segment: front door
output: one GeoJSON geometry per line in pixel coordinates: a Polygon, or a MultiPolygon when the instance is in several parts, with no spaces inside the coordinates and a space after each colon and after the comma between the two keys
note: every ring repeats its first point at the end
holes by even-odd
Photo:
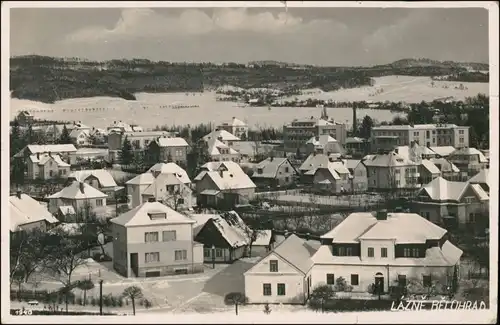
{"type": "Polygon", "coordinates": [[[384,292],[384,280],[383,276],[379,276],[378,274],[375,278],[375,285],[377,290],[377,294],[383,294],[384,292]]]}
{"type": "Polygon", "coordinates": [[[130,256],[130,265],[133,272],[133,274],[136,278],[138,275],[138,253],[131,253],[130,256]]]}

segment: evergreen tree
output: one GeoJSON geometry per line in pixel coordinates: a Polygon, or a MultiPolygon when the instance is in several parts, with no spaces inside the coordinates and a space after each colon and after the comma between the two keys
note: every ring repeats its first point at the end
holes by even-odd
{"type": "Polygon", "coordinates": [[[21,134],[20,126],[17,119],[15,119],[10,133],[10,155],[11,157],[20,151],[24,146],[24,140],[21,134]]]}
{"type": "Polygon", "coordinates": [[[66,125],[64,125],[62,131],[61,130],[61,135],[59,139],[59,143],[62,144],[71,144],[73,143],[71,137],[70,137],[68,129],[67,130],[66,125]]]}
{"type": "Polygon", "coordinates": [[[28,129],[27,129],[25,137],[27,144],[31,144],[35,143],[35,139],[32,128],[32,125],[29,125],[28,129]]]}
{"type": "Polygon", "coordinates": [[[128,139],[128,137],[125,137],[119,157],[121,165],[129,165],[132,163],[133,159],[133,155],[131,142],[128,139]]]}
{"type": "Polygon", "coordinates": [[[373,120],[370,116],[366,115],[363,119],[359,131],[360,138],[361,137],[365,139],[369,139],[371,135],[371,129],[372,129],[374,125],[374,121],[373,120]]]}

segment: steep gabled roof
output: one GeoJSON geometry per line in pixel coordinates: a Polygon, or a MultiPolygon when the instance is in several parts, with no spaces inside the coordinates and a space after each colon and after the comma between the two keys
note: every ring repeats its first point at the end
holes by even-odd
{"type": "Polygon", "coordinates": [[[93,170],[85,170],[75,171],[70,174],[67,178],[74,178],[78,181],[83,182],[92,175],[97,178],[102,187],[116,187],[117,185],[112,175],[108,170],[100,169],[95,169],[93,170]]]}
{"type": "MultiPolygon", "coordinates": [[[[253,175],[253,177],[260,178],[275,178],[277,177],[280,166],[287,162],[289,160],[286,158],[280,158],[272,157],[274,158],[269,157],[269,158],[263,160],[254,166],[254,170],[256,171],[253,175]],[[256,172],[261,168],[262,173],[256,172]]],[[[290,163],[290,168],[295,171],[295,170],[290,163]]]]}
{"type": "Polygon", "coordinates": [[[47,208],[29,196],[25,194],[21,194],[20,199],[17,195],[9,196],[10,214],[10,230],[15,231],[19,230],[19,227],[23,225],[44,220],[50,223],[57,223],[58,221],[48,210],[47,208]]]}
{"type": "Polygon", "coordinates": [[[47,197],[49,199],[59,198],[74,199],[88,199],[101,198],[105,198],[108,196],[97,189],[88,184],[81,182],[77,181],[73,181],[72,183],[65,187],[60,191],[47,197]]]}

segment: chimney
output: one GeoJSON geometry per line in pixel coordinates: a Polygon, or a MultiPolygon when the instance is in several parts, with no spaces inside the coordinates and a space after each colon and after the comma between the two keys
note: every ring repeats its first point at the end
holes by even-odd
{"type": "Polygon", "coordinates": [[[37,153],[36,155],[38,160],[40,157],[40,153],[37,153]]]}
{"type": "Polygon", "coordinates": [[[17,190],[16,195],[18,198],[19,199],[21,199],[22,194],[21,190],[17,190]]]}
{"type": "Polygon", "coordinates": [[[82,194],[86,193],[84,191],[84,183],[80,182],[79,184],[79,188],[82,194]]]}
{"type": "Polygon", "coordinates": [[[51,152],[49,150],[48,155],[50,157],[52,157],[51,152]]]}
{"type": "Polygon", "coordinates": [[[319,138],[321,137],[317,136],[315,138],[316,141],[319,141],[319,138]]]}
{"type": "Polygon", "coordinates": [[[330,156],[329,159],[330,162],[334,162],[334,158],[330,156]]]}
{"type": "Polygon", "coordinates": [[[386,209],[382,209],[384,210],[380,210],[376,212],[376,218],[378,221],[387,220],[388,213],[386,209]]]}
{"type": "Polygon", "coordinates": [[[397,148],[395,148],[394,151],[397,155],[399,153],[399,149],[397,148]]]}
{"type": "Polygon", "coordinates": [[[272,162],[274,158],[275,157],[271,156],[269,157],[271,162],[272,162]]]}

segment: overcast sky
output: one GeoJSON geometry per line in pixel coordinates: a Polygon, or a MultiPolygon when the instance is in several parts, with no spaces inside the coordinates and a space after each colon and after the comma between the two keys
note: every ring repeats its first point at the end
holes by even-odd
{"type": "Polygon", "coordinates": [[[388,63],[398,59],[422,57],[441,60],[488,62],[488,13],[486,9],[468,8],[426,9],[380,8],[288,8],[288,15],[284,8],[221,8],[215,9],[147,8],[80,8],[76,9],[56,8],[11,9],[11,56],[33,54],[70,57],[80,57],[98,60],[126,58],[143,58],[166,61],[225,62],[246,62],[256,60],[271,60],[320,65],[368,65],[388,63]]]}

